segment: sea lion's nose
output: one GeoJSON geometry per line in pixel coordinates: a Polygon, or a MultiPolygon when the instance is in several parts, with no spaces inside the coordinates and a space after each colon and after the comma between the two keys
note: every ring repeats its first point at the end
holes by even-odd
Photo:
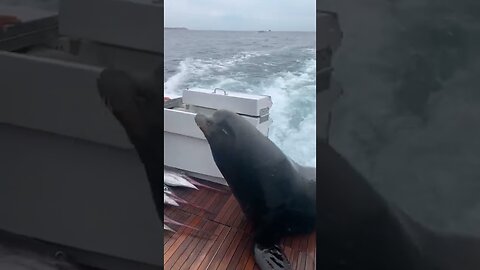
{"type": "Polygon", "coordinates": [[[194,118],[194,119],[197,124],[198,126],[198,124],[204,122],[202,121],[206,121],[206,117],[203,114],[197,113],[195,117],[194,118]]]}
{"type": "Polygon", "coordinates": [[[207,126],[208,119],[207,118],[205,115],[198,113],[194,118],[195,121],[198,127],[203,131],[204,131],[207,126]]]}

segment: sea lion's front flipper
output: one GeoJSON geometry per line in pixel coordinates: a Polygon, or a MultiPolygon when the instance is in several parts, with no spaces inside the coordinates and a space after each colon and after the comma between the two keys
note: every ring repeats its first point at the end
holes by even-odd
{"type": "Polygon", "coordinates": [[[292,268],[288,260],[279,245],[263,246],[258,243],[254,243],[254,252],[255,260],[257,264],[261,270],[291,270],[292,268]]]}

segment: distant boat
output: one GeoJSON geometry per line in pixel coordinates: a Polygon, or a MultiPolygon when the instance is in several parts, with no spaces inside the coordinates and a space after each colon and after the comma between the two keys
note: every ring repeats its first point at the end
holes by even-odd
{"type": "Polygon", "coordinates": [[[266,30],[261,30],[257,32],[260,33],[271,32],[271,30],[265,31],[266,30]]]}

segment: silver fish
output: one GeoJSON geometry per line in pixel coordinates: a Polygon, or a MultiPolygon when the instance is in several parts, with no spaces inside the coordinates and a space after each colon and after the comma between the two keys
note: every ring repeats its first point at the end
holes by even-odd
{"type": "Polygon", "coordinates": [[[179,205],[175,200],[171,198],[165,193],[164,194],[164,204],[167,204],[175,206],[179,206],[179,205]]]}
{"type": "Polygon", "coordinates": [[[180,174],[164,170],[164,184],[168,185],[169,186],[186,187],[198,190],[198,188],[194,185],[191,183],[180,174]]]}
{"type": "Polygon", "coordinates": [[[164,230],[170,231],[174,233],[175,233],[175,230],[174,230],[165,224],[164,225],[164,230]]]}

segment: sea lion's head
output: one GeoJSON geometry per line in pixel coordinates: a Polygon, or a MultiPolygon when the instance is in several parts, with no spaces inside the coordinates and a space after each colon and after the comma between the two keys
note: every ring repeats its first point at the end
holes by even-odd
{"type": "Polygon", "coordinates": [[[163,100],[163,93],[157,80],[153,77],[140,79],[124,71],[107,68],[102,72],[97,80],[97,85],[100,96],[108,108],[122,125],[132,141],[144,140],[153,133],[163,132],[163,124],[162,113],[164,101],[163,100]]]}
{"type": "Polygon", "coordinates": [[[253,125],[240,115],[228,110],[218,110],[210,117],[200,114],[195,115],[195,121],[197,125],[201,130],[206,138],[210,147],[215,163],[226,178],[225,173],[232,173],[233,168],[241,171],[245,165],[252,171],[252,166],[258,168],[270,163],[280,162],[286,158],[282,151],[253,125]]]}
{"type": "Polygon", "coordinates": [[[237,135],[238,126],[243,124],[243,120],[240,116],[233,112],[225,110],[217,110],[210,118],[202,114],[197,114],[195,117],[195,121],[197,125],[201,130],[205,136],[211,147],[216,148],[220,148],[227,147],[231,149],[233,146],[237,135]]]}
{"type": "Polygon", "coordinates": [[[221,162],[226,160],[244,163],[254,162],[260,164],[274,160],[283,159],[284,155],[279,148],[264,135],[252,124],[243,117],[236,113],[226,110],[218,110],[209,117],[198,113],[195,117],[195,121],[197,125],[201,130],[205,136],[209,144],[216,163],[221,162]]]}

